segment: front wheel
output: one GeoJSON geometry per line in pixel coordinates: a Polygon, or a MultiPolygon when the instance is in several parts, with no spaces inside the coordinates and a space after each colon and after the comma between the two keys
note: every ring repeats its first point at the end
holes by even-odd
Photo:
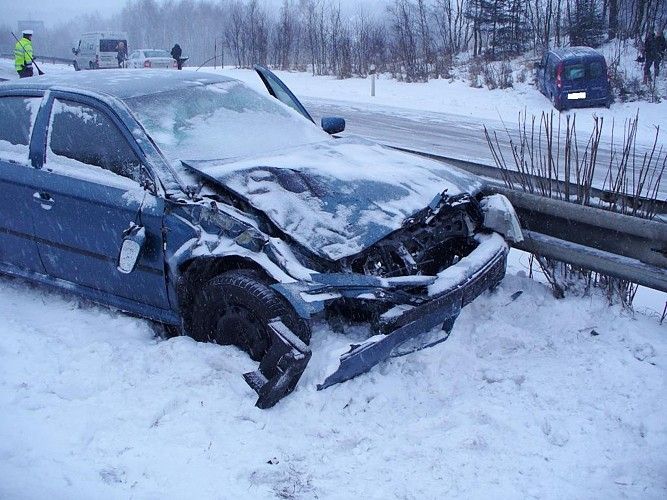
{"type": "Polygon", "coordinates": [[[192,312],[191,333],[196,340],[213,342],[225,345],[235,345],[248,353],[253,360],[260,361],[271,346],[271,339],[268,324],[273,318],[278,318],[304,342],[310,343],[310,330],[307,324],[300,318],[289,304],[262,279],[258,272],[240,270],[223,273],[212,279],[202,287],[195,299],[192,312]]]}
{"type": "Polygon", "coordinates": [[[77,61],[75,59],[73,62],[73,67],[75,71],[80,71],[81,68],[79,66],[77,61]]]}

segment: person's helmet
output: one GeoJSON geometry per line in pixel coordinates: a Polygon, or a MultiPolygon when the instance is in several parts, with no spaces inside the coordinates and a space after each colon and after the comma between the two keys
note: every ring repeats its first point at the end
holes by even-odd
{"type": "Polygon", "coordinates": [[[26,29],[22,31],[22,35],[27,36],[32,36],[34,32],[30,29],[26,29]]]}

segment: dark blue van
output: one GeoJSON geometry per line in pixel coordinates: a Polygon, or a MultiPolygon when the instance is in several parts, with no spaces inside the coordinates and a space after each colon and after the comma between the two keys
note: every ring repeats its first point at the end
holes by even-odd
{"type": "Polygon", "coordinates": [[[560,111],[571,108],[593,106],[609,106],[612,100],[612,96],[608,78],[606,61],[603,55],[589,47],[572,47],[549,50],[537,65],[537,73],[536,78],[538,90],[551,100],[555,108],[560,111]]]}

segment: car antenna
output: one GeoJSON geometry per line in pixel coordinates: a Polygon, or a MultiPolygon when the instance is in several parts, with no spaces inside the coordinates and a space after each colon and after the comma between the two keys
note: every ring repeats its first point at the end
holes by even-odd
{"type": "MultiPolygon", "coordinates": [[[[36,67],[40,76],[45,74],[39,67],[32,56],[33,55],[30,55],[30,59],[32,64],[36,67]]],[[[18,44],[19,40],[13,32],[14,31],[10,31],[13,37],[16,41],[18,44]]]]}

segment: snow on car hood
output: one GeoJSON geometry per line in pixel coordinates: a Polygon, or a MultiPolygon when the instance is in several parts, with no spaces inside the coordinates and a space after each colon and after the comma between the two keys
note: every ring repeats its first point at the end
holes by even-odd
{"type": "Polygon", "coordinates": [[[428,205],[436,196],[445,191],[452,196],[463,192],[474,193],[482,187],[480,180],[460,170],[442,163],[387,148],[359,138],[347,138],[306,145],[268,155],[241,159],[205,161],[184,161],[187,166],[236,194],[267,215],[273,223],[299,243],[316,254],[334,260],[358,253],[402,226],[403,221],[428,205]]]}

